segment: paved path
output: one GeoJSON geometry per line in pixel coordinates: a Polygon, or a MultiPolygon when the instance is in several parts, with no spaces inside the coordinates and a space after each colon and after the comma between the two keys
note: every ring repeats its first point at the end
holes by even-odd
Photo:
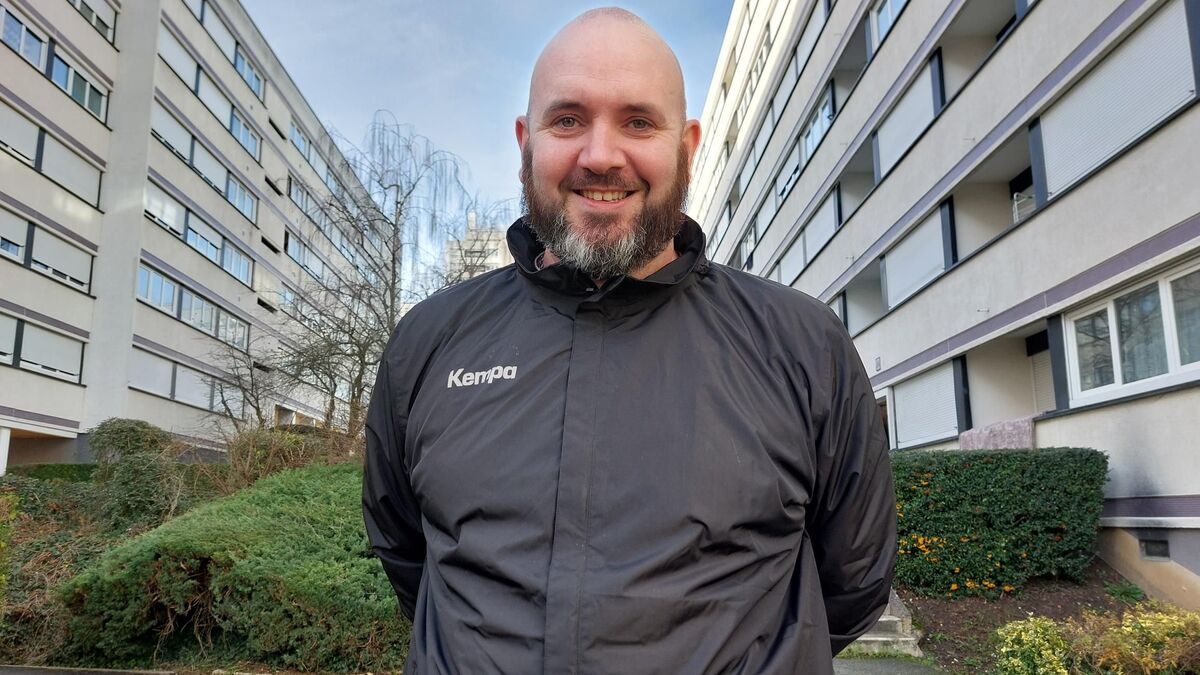
{"type": "Polygon", "coordinates": [[[872,658],[855,658],[851,659],[834,659],[834,670],[837,675],[931,675],[943,672],[918,662],[902,659],[872,658]]]}

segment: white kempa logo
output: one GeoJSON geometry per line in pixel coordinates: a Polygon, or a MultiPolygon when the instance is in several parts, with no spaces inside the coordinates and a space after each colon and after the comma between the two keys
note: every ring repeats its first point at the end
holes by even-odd
{"type": "Polygon", "coordinates": [[[447,388],[462,387],[490,383],[499,379],[512,380],[516,378],[517,366],[496,366],[488,370],[472,372],[464,372],[465,369],[461,368],[450,372],[448,377],[447,388]]]}

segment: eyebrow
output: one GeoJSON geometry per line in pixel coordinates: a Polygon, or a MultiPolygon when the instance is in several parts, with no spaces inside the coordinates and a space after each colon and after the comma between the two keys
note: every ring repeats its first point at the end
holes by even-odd
{"type": "MultiPolygon", "coordinates": [[[[660,108],[650,103],[633,103],[622,106],[621,112],[625,114],[638,114],[660,119],[666,118],[660,108]]],[[[543,117],[551,116],[558,113],[586,108],[585,104],[569,99],[559,99],[551,102],[543,111],[543,117]]]]}

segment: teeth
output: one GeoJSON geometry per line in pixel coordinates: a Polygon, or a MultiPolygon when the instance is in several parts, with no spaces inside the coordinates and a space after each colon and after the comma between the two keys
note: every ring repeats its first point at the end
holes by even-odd
{"type": "Polygon", "coordinates": [[[581,191],[582,195],[589,199],[601,201],[617,201],[627,196],[627,192],[590,191],[581,191]]]}

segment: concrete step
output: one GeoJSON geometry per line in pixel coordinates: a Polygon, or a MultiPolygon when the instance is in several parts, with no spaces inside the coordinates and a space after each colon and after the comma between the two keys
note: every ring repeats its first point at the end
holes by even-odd
{"type": "Polygon", "coordinates": [[[920,632],[913,629],[911,615],[893,589],[890,593],[888,605],[883,614],[869,632],[855,641],[849,648],[852,652],[870,653],[874,654],[890,652],[899,653],[919,657],[923,655],[919,647],[920,632]]]}

